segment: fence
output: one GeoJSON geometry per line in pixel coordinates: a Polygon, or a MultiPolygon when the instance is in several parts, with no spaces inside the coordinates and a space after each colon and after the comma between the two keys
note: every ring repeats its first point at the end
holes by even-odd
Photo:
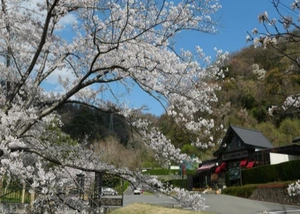
{"type": "MultiPolygon", "coordinates": [[[[91,176],[89,177],[82,174],[78,174],[75,180],[74,185],[70,185],[69,189],[68,194],[79,198],[82,200],[91,202],[99,199],[106,195],[114,195],[123,193],[124,189],[123,185],[123,181],[119,178],[108,174],[102,174],[96,173],[95,176],[91,176]]],[[[27,185],[23,185],[18,181],[12,181],[8,183],[5,179],[0,179],[0,203],[10,203],[29,204],[33,202],[36,196],[39,196],[37,191],[35,196],[35,194],[29,192],[31,186],[27,185]]]]}
{"type": "Polygon", "coordinates": [[[7,203],[25,203],[29,204],[31,199],[31,196],[29,192],[27,191],[23,192],[23,190],[20,190],[16,191],[12,191],[5,193],[0,196],[0,202],[7,203]]]}
{"type": "Polygon", "coordinates": [[[29,192],[29,187],[24,184],[23,186],[20,182],[14,181],[12,182],[7,185],[7,181],[1,179],[0,182],[0,202],[3,203],[20,203],[24,204],[25,203],[29,204],[32,199],[32,195],[29,192]]]}

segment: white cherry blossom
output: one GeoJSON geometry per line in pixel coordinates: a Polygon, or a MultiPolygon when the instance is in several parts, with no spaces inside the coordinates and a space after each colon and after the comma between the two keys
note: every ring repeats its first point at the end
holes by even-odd
{"type": "MultiPolygon", "coordinates": [[[[55,111],[67,102],[87,104],[100,110],[113,112],[122,116],[139,131],[146,145],[153,149],[158,159],[165,160],[165,164],[189,159],[186,155],[181,153],[157,128],[150,126],[149,122],[135,117],[134,112],[113,93],[111,83],[118,83],[124,86],[128,93],[138,87],[163,105],[169,115],[186,131],[198,136],[193,142],[197,145],[204,147],[213,145],[212,140],[205,142],[200,136],[209,138],[210,132],[215,123],[209,119],[195,117],[198,111],[212,113],[211,103],[218,101],[214,92],[220,88],[213,81],[209,83],[203,80],[212,80],[223,77],[222,66],[228,54],[218,50],[212,63],[210,57],[205,55],[201,47],[195,47],[195,53],[183,50],[179,52],[172,46],[181,30],[193,30],[203,32],[216,32],[213,16],[221,7],[216,0],[163,1],[145,0],[136,1],[90,0],[55,0],[39,1],[1,0],[0,7],[0,126],[1,140],[0,147],[2,151],[0,173],[10,178],[15,178],[30,184],[31,188],[39,194],[32,208],[32,213],[41,213],[44,208],[56,213],[63,213],[67,210],[73,208],[73,212],[85,213],[89,207],[78,199],[64,195],[73,184],[77,173],[83,173],[90,176],[100,172],[110,173],[134,183],[144,183],[165,194],[170,194],[157,178],[148,176],[100,161],[98,155],[86,147],[84,142],[72,145],[65,135],[57,131],[61,125],[60,119],[55,111]],[[113,94],[111,100],[103,100],[101,95],[113,94]],[[45,201],[52,201],[49,207],[45,201]]],[[[177,201],[199,211],[204,208],[201,196],[175,189],[177,201]]]]}

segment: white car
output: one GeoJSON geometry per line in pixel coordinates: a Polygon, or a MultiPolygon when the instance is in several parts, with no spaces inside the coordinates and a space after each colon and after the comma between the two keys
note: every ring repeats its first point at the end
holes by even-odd
{"type": "Polygon", "coordinates": [[[144,192],[139,188],[135,188],[133,192],[134,192],[134,195],[140,195],[144,192]]]}
{"type": "Polygon", "coordinates": [[[102,190],[102,194],[105,195],[116,195],[119,193],[117,191],[112,188],[108,187],[103,187],[102,190]]]}

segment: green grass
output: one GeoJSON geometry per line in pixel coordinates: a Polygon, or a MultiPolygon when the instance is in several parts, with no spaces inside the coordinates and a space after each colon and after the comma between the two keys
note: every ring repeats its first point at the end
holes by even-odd
{"type": "Polygon", "coordinates": [[[209,212],[198,212],[189,210],[185,210],[176,208],[171,208],[154,205],[146,204],[131,204],[131,205],[113,210],[114,211],[109,212],[109,214],[197,214],[195,213],[202,214],[209,214],[209,212]]]}

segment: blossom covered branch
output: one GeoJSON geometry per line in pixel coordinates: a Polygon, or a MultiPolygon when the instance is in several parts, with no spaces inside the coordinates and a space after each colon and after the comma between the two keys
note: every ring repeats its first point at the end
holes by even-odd
{"type": "MultiPolygon", "coordinates": [[[[100,157],[82,143],[78,144],[59,131],[62,124],[56,110],[65,104],[71,102],[87,104],[103,111],[115,112],[127,119],[134,114],[134,110],[127,107],[127,103],[122,101],[113,89],[113,84],[117,83],[123,86],[129,93],[138,88],[149,94],[161,104],[167,102],[166,111],[180,125],[194,134],[207,135],[213,126],[213,121],[203,118],[196,118],[194,113],[198,111],[212,112],[210,104],[217,101],[214,91],[219,87],[212,82],[208,84],[204,80],[222,77],[221,68],[228,54],[218,51],[214,62],[210,62],[200,47],[196,47],[196,54],[189,51],[177,52],[172,45],[179,33],[185,30],[193,30],[212,34],[216,31],[213,17],[220,7],[217,0],[194,0],[173,2],[148,0],[132,1],[59,0],[35,1],[4,0],[0,2],[0,118],[1,147],[2,152],[0,173],[29,183],[33,191],[39,191],[40,195],[35,203],[36,213],[43,206],[50,206],[47,201],[52,201],[58,211],[68,205],[78,211],[83,211],[86,207],[73,207],[71,202],[62,201],[62,192],[67,191],[78,171],[88,173],[105,171],[128,180],[133,183],[138,182],[150,183],[151,187],[160,187],[162,192],[164,188],[158,180],[100,161],[100,157]],[[111,98],[103,100],[103,95],[111,98]]],[[[144,121],[138,119],[131,123],[140,131],[146,145],[153,149],[158,156],[173,162],[185,158],[158,129],[145,126],[144,121]]],[[[178,200],[198,210],[203,209],[201,198],[191,195],[186,198],[180,189],[178,200]]]]}

